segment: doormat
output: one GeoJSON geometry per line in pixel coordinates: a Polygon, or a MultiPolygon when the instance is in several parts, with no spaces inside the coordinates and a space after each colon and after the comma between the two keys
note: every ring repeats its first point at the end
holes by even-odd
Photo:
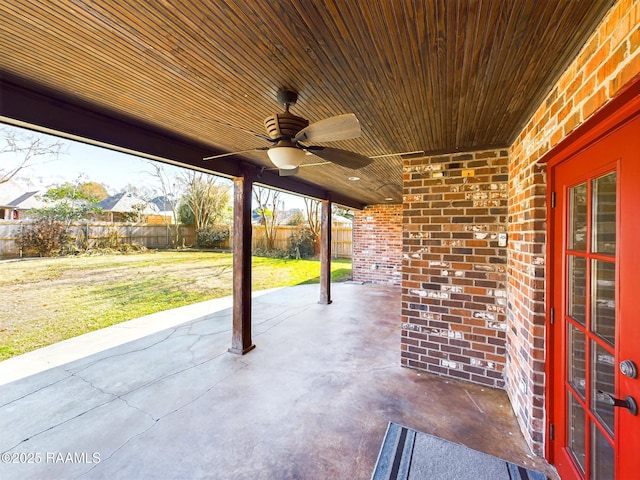
{"type": "Polygon", "coordinates": [[[463,445],[455,443],[390,422],[383,442],[371,480],[485,480],[547,480],[546,475],[469,448],[463,445]]]}

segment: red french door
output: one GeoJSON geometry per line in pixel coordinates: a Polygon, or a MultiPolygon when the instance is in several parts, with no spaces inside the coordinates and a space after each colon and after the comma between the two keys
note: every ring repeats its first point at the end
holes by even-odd
{"type": "Polygon", "coordinates": [[[550,455],[562,479],[640,479],[640,416],[637,411],[637,403],[640,399],[640,296],[640,118],[635,114],[608,134],[549,169],[549,185],[556,204],[550,209],[551,235],[551,283],[549,305],[553,310],[553,323],[550,327],[552,377],[549,416],[553,434],[550,455]]]}

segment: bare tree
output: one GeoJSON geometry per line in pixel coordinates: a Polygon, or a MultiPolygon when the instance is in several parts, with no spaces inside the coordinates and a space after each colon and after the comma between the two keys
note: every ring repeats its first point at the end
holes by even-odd
{"type": "Polygon", "coordinates": [[[149,200],[160,193],[152,186],[144,184],[134,183],[127,183],[124,187],[120,189],[120,192],[124,192],[129,193],[140,199],[149,200]]]}
{"type": "Polygon", "coordinates": [[[258,213],[260,214],[265,235],[265,246],[268,251],[272,251],[274,249],[276,233],[280,218],[279,217],[280,213],[278,207],[280,192],[276,190],[269,189],[265,187],[254,185],[253,190],[254,197],[258,205],[258,213]]]}
{"type": "Polygon", "coordinates": [[[60,154],[64,153],[63,148],[67,145],[60,139],[51,141],[35,134],[27,135],[3,127],[0,131],[0,138],[3,143],[0,149],[0,154],[5,158],[11,158],[7,161],[2,160],[2,168],[0,168],[0,184],[7,182],[16,176],[22,169],[37,164],[36,160],[57,159],[60,154]]]}
{"type": "MultiPolygon", "coordinates": [[[[321,225],[321,202],[317,200],[308,197],[304,197],[306,221],[308,225],[314,244],[314,254],[318,256],[320,249],[321,225]]],[[[338,206],[334,204],[332,207],[332,214],[345,216],[347,218],[353,218],[353,214],[347,209],[338,206]]]]}
{"type": "Polygon", "coordinates": [[[320,214],[321,202],[317,200],[308,197],[304,197],[306,218],[312,237],[314,244],[314,253],[316,256],[319,252],[320,246],[319,238],[320,240],[321,225],[320,214]]]}
{"type": "MultiPolygon", "coordinates": [[[[174,220],[176,222],[173,242],[175,247],[180,245],[180,240],[179,215],[178,211],[181,194],[181,187],[182,183],[177,176],[170,176],[161,163],[149,161],[148,163],[152,168],[151,175],[159,181],[162,198],[162,203],[169,206],[174,220]]],[[[162,219],[168,230],[170,222],[164,215],[162,219]]]]}
{"type": "Polygon", "coordinates": [[[198,230],[222,223],[227,219],[230,199],[230,186],[220,182],[221,178],[195,171],[189,171],[182,176],[182,181],[185,189],[185,193],[182,200],[186,208],[193,217],[193,223],[197,231],[198,230]]]}

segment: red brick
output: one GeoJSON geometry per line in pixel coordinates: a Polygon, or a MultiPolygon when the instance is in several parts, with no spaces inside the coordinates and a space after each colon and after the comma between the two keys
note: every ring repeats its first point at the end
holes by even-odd
{"type": "MultiPolygon", "coordinates": [[[[403,205],[376,205],[367,207],[361,211],[356,211],[353,224],[353,249],[359,253],[353,257],[353,279],[358,281],[387,284],[400,284],[402,274],[420,273],[420,269],[402,268],[403,205]]],[[[407,215],[406,209],[403,214],[407,215]]]]}
{"type": "MultiPolygon", "coordinates": [[[[416,243],[413,233],[405,229],[403,236],[404,250],[410,257],[403,260],[404,269],[412,268],[412,278],[403,276],[403,291],[402,300],[404,304],[422,305],[428,300],[431,314],[439,313],[438,321],[429,321],[430,328],[437,328],[443,335],[430,335],[429,341],[441,344],[443,351],[429,349],[420,361],[431,366],[446,351],[449,360],[469,364],[469,358],[483,359],[486,353],[497,355],[498,347],[502,350],[500,366],[494,370],[473,367],[473,378],[455,369],[436,370],[441,374],[462,378],[486,385],[501,387],[504,383],[501,375],[495,373],[502,371],[505,361],[505,337],[497,338],[495,330],[487,328],[486,312],[489,304],[495,304],[495,298],[488,295],[487,287],[474,286],[474,278],[486,279],[487,272],[479,270],[483,267],[497,276],[491,287],[506,283],[506,268],[497,273],[496,259],[501,255],[500,262],[506,263],[506,250],[492,248],[489,231],[504,230],[507,216],[507,200],[491,203],[491,210],[485,202],[492,199],[491,195],[501,191],[506,193],[508,177],[508,155],[503,149],[438,156],[436,160],[446,168],[448,162],[460,163],[452,172],[455,178],[424,180],[418,184],[405,182],[403,196],[405,201],[421,194],[426,205],[421,204],[421,215],[411,217],[411,222],[421,223],[423,235],[434,225],[441,226],[440,231],[416,243]],[[459,176],[463,169],[474,169],[475,176],[464,180],[459,176]],[[417,258],[411,256],[421,249],[426,249],[417,258]],[[421,288],[415,288],[416,278],[420,278],[421,288]],[[487,343],[489,336],[499,343],[487,343]],[[484,235],[484,239],[477,236],[478,228],[484,235]],[[472,295],[477,295],[477,301],[471,301],[472,295]],[[458,356],[461,347],[466,349],[458,356]]],[[[411,315],[403,315],[402,323],[417,323],[418,319],[411,315]]],[[[505,322],[504,313],[492,313],[492,321],[505,322]]],[[[427,157],[421,160],[426,165],[435,163],[436,158],[427,157]]],[[[413,161],[413,167],[421,167],[413,161]]]]}

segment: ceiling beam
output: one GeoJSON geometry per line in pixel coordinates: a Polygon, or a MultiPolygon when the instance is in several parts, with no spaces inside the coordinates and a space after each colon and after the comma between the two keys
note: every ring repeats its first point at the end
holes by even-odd
{"type": "MultiPolygon", "coordinates": [[[[29,81],[0,72],[0,121],[87,143],[92,144],[159,161],[227,177],[240,177],[242,165],[250,164],[260,171],[262,167],[247,160],[216,159],[215,164],[203,160],[204,157],[223,152],[215,152],[211,147],[177,135],[173,132],[164,131],[115,113],[103,110],[74,98],[69,98],[29,81]]],[[[300,195],[321,199],[329,198],[329,191],[292,177],[281,177],[268,171],[264,171],[256,181],[261,184],[300,195]]],[[[364,206],[362,202],[344,195],[331,194],[334,202],[348,207],[360,209],[364,206]]]]}
{"type": "MultiPolygon", "coordinates": [[[[110,112],[101,111],[77,100],[65,97],[27,81],[4,74],[0,74],[0,114],[5,121],[82,142],[89,143],[182,166],[197,166],[199,170],[213,171],[201,164],[204,154],[211,154],[211,150],[179,137],[172,133],[154,129],[135,121],[110,112]]],[[[228,160],[216,162],[216,172],[229,177],[241,175],[237,163],[228,160]]]]}
{"type": "Polygon", "coordinates": [[[366,206],[362,201],[358,201],[357,199],[334,192],[331,192],[322,188],[297,180],[293,177],[288,176],[284,177],[278,175],[277,171],[273,170],[264,170],[254,182],[281,190],[297,193],[320,200],[326,200],[331,198],[332,202],[346,207],[358,209],[362,209],[366,206]]]}

